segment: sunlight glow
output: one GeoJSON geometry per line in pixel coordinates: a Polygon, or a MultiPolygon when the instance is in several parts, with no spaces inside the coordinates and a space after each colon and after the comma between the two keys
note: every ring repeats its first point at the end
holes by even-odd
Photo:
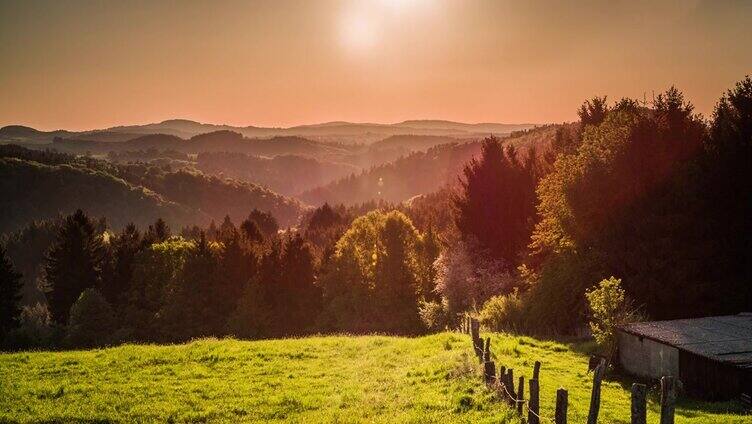
{"type": "Polygon", "coordinates": [[[362,50],[371,48],[376,44],[378,27],[377,29],[374,20],[361,10],[356,13],[351,13],[345,16],[341,24],[340,33],[340,39],[344,46],[352,50],[362,50]]]}

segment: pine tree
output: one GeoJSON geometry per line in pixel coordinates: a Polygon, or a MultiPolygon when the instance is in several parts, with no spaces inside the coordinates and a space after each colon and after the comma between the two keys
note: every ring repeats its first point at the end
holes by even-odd
{"type": "Polygon", "coordinates": [[[229,216],[230,215],[226,215],[222,223],[219,228],[219,232],[218,236],[219,240],[223,241],[223,242],[227,239],[231,238],[236,229],[229,216]]]}
{"type": "Polygon", "coordinates": [[[168,225],[162,218],[158,218],[156,222],[148,227],[147,231],[144,235],[143,241],[145,245],[149,245],[162,242],[168,239],[171,235],[171,231],[168,225]]]}
{"type": "Polygon", "coordinates": [[[316,321],[321,308],[321,291],[315,284],[316,277],[314,259],[310,246],[306,242],[298,233],[286,240],[280,260],[281,264],[281,270],[280,286],[277,293],[279,300],[277,304],[284,312],[279,318],[282,324],[282,332],[286,334],[296,334],[311,329],[316,321]]]}
{"type": "MultiPolygon", "coordinates": [[[[233,229],[228,238],[223,241],[224,245],[218,264],[218,280],[211,297],[212,307],[219,314],[225,316],[230,312],[236,309],[238,301],[242,296],[254,275],[258,266],[256,257],[254,252],[246,250],[241,242],[241,237],[237,230],[233,229]]],[[[225,331],[224,323],[218,323],[214,333],[225,331]]]]}
{"type": "Polygon", "coordinates": [[[258,243],[263,242],[264,237],[256,222],[248,219],[247,219],[242,222],[241,226],[241,230],[243,235],[245,239],[248,243],[258,243]]]}
{"type": "Polygon", "coordinates": [[[194,248],[189,251],[179,277],[177,286],[166,303],[163,315],[164,325],[163,330],[167,340],[172,341],[180,341],[195,337],[203,337],[212,335],[212,329],[220,327],[220,322],[225,311],[218,311],[212,307],[212,296],[216,294],[215,287],[218,278],[217,271],[217,260],[205,234],[202,233],[194,248]]]}
{"type": "Polygon", "coordinates": [[[526,249],[534,226],[536,194],[536,173],[534,152],[529,152],[524,160],[519,159],[516,150],[510,147],[504,149],[496,138],[484,139],[480,160],[473,159],[465,168],[461,191],[455,202],[457,208],[456,223],[465,241],[477,240],[481,248],[487,251],[493,259],[502,259],[508,269],[515,269],[521,253],[526,249]]]}
{"type": "Polygon", "coordinates": [[[251,221],[256,223],[259,229],[266,239],[278,233],[279,226],[273,215],[267,212],[264,212],[257,209],[253,209],[246,220],[251,221]]]}
{"type": "Polygon", "coordinates": [[[125,295],[129,292],[133,270],[133,262],[136,255],[143,247],[138,229],[131,223],[126,226],[119,235],[111,237],[110,248],[111,264],[110,269],[110,273],[105,273],[102,277],[101,293],[111,305],[117,305],[123,302],[125,295]]]}
{"type": "Polygon", "coordinates": [[[4,247],[0,244],[0,341],[4,338],[8,331],[15,327],[21,312],[20,302],[21,298],[20,292],[22,288],[21,275],[14,270],[11,262],[7,255],[4,247]]]}
{"type": "Polygon", "coordinates": [[[67,323],[71,306],[85,289],[99,286],[101,279],[101,269],[104,257],[104,251],[100,235],[96,231],[93,223],[83,211],[78,210],[73,214],[66,217],[58,233],[55,243],[46,256],[45,273],[47,288],[50,292],[49,299],[50,311],[55,322],[63,325],[67,323]]]}

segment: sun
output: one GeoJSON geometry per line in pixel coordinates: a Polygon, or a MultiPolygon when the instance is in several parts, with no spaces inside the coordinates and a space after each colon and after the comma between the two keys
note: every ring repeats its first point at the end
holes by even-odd
{"type": "Polygon", "coordinates": [[[354,11],[345,16],[342,20],[340,28],[340,40],[343,45],[349,49],[357,51],[370,49],[376,45],[378,36],[378,29],[373,17],[361,11],[354,11]]]}

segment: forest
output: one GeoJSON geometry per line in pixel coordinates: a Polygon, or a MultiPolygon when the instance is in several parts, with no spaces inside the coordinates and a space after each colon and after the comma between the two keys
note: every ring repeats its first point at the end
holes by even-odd
{"type": "MultiPolygon", "coordinates": [[[[123,149],[102,158],[6,145],[0,147],[1,243],[0,258],[0,334],[4,349],[61,349],[114,345],[129,342],[174,343],[207,336],[261,339],[324,333],[375,333],[414,335],[456,327],[465,314],[476,316],[489,328],[522,334],[552,336],[582,334],[597,313],[588,302],[597,287],[616,287],[624,293],[623,307],[634,317],[661,319],[739,313],[752,304],[750,273],[752,234],[752,80],[748,76],[721,96],[710,119],[696,114],[690,101],[673,86],[648,103],[626,98],[614,102],[595,96],[578,109],[579,122],[526,130],[504,138],[489,137],[477,142],[431,146],[357,175],[345,176],[351,169],[340,163],[336,182],[293,199],[241,179],[243,153],[198,152],[198,163],[206,173],[125,158],[123,149]],[[222,155],[236,163],[233,180],[211,174],[222,155]],[[379,186],[389,186],[393,195],[368,197],[360,193],[379,193],[379,186]]],[[[169,161],[184,161],[189,157],[169,144],[169,161]]],[[[277,182],[279,189],[289,194],[307,186],[277,182]]]]}

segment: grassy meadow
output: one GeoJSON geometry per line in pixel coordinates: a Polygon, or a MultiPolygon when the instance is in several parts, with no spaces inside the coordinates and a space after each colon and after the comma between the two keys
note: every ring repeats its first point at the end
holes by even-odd
{"type": "MultiPolygon", "coordinates": [[[[105,350],[0,354],[0,422],[416,422],[510,422],[519,422],[512,412],[483,387],[468,335],[444,333],[416,338],[377,336],[335,336],[259,341],[248,341],[204,339],[177,346],[126,345],[105,350]]],[[[553,416],[555,390],[560,386],[569,389],[570,422],[583,422],[586,415],[592,374],[587,374],[587,356],[571,346],[528,338],[493,334],[492,349],[498,363],[515,368],[515,376],[531,374],[533,361],[541,360],[541,404],[543,415],[553,416]]],[[[681,402],[677,410],[677,423],[752,423],[752,416],[734,415],[740,406],[734,403],[706,403],[681,402]]],[[[629,381],[605,381],[600,422],[629,422],[629,381]]],[[[651,390],[649,422],[657,422],[657,393],[655,387],[651,390]]]]}

